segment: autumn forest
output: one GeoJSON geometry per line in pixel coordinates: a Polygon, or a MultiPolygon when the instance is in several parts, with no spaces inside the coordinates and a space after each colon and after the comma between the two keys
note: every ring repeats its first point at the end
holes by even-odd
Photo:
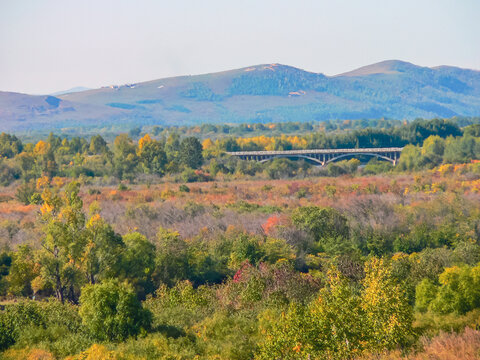
{"type": "Polygon", "coordinates": [[[480,352],[480,123],[478,117],[405,121],[386,120],[175,127],[148,126],[131,129],[129,133],[76,136],[54,134],[29,136],[1,133],[0,139],[0,357],[4,359],[238,359],[427,359],[476,358],[480,352]],[[243,160],[227,155],[230,151],[368,148],[376,147],[404,147],[397,165],[374,158],[352,157],[320,167],[301,159],[276,159],[262,163],[243,160]]]}

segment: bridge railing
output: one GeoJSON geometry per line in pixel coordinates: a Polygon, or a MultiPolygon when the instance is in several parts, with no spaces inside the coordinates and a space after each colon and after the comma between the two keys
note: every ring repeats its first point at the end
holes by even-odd
{"type": "Polygon", "coordinates": [[[294,155],[317,154],[327,154],[350,153],[356,154],[365,153],[379,153],[381,152],[386,153],[401,152],[403,149],[403,147],[391,147],[387,148],[353,148],[347,149],[310,149],[294,150],[272,151],[249,151],[229,152],[226,153],[233,156],[250,156],[273,155],[294,155]]]}

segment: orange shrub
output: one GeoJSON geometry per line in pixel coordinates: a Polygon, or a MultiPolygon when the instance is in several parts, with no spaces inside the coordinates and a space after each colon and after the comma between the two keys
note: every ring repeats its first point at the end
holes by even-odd
{"type": "Polygon", "coordinates": [[[265,234],[269,235],[274,228],[276,226],[280,223],[280,219],[279,216],[275,215],[269,217],[266,222],[262,225],[262,228],[265,233],[265,234]]]}

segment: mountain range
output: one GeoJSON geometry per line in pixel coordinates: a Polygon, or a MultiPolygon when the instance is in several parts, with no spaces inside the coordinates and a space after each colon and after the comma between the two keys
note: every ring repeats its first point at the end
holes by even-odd
{"type": "Polygon", "coordinates": [[[390,60],[367,66],[335,76],[327,76],[280,64],[264,64],[228,71],[201,75],[173,77],[132,84],[104,87],[96,89],[40,96],[0,91],[0,131],[21,132],[36,130],[48,130],[73,129],[82,127],[97,128],[117,126],[127,128],[148,125],[190,125],[204,123],[228,123],[337,120],[387,117],[385,118],[405,119],[480,115],[480,71],[444,66],[428,68],[397,60],[390,60]]]}

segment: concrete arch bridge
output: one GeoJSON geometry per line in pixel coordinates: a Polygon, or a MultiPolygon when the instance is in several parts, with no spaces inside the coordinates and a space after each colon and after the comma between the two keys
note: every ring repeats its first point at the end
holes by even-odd
{"type": "Polygon", "coordinates": [[[301,158],[306,159],[320,166],[325,166],[330,163],[335,161],[354,156],[367,156],[376,157],[379,159],[391,162],[395,166],[397,163],[403,148],[401,147],[392,147],[390,148],[367,148],[345,149],[314,149],[296,150],[274,151],[251,151],[227,152],[229,155],[238,157],[243,160],[250,160],[264,162],[277,158],[289,158],[296,159],[301,158]]]}

